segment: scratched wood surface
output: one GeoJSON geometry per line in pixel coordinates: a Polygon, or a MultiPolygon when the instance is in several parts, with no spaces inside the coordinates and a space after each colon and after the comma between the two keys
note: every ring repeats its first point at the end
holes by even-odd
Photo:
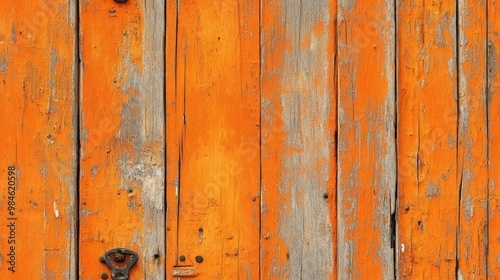
{"type": "Polygon", "coordinates": [[[335,189],[336,167],[335,139],[336,123],[335,58],[335,37],[336,1],[324,0],[304,1],[282,0],[268,0],[262,2],[261,56],[262,60],[262,171],[261,279],[335,279],[336,233],[335,189]]]}
{"type": "Polygon", "coordinates": [[[75,53],[77,44],[76,21],[77,8],[72,1],[62,0],[44,1],[3,1],[0,6],[0,178],[1,185],[0,202],[0,279],[77,279],[76,275],[76,231],[77,129],[77,74],[75,53]]]}
{"type": "Polygon", "coordinates": [[[180,269],[173,267],[193,266],[200,279],[259,279],[260,170],[259,141],[260,92],[259,81],[259,0],[228,0],[216,1],[194,0],[189,1],[168,1],[168,20],[167,66],[167,144],[168,171],[167,206],[168,210],[167,225],[167,248],[171,253],[167,261],[167,271],[170,277],[177,274],[180,269]],[[203,262],[197,261],[196,257],[203,257],[203,262]]]}
{"type": "Polygon", "coordinates": [[[131,279],[160,279],[165,277],[165,233],[164,184],[165,165],[164,82],[164,2],[160,0],[130,0],[124,4],[100,1],[82,1],[80,8],[80,55],[81,60],[80,75],[81,79],[80,98],[80,137],[81,141],[80,162],[80,192],[79,279],[96,279],[104,272],[110,273],[109,268],[99,262],[99,257],[109,250],[119,247],[125,247],[139,253],[139,261],[131,272],[131,279]]]}
{"type": "Polygon", "coordinates": [[[497,51],[500,47],[500,6],[496,0],[363,0],[218,0],[129,0],[121,4],[111,0],[95,1],[37,0],[0,2],[0,279],[99,279],[104,271],[111,278],[110,270],[98,260],[108,250],[122,246],[138,253],[139,263],[131,269],[131,279],[235,279],[500,279],[500,193],[496,187],[500,179],[500,81],[497,51]]]}
{"type": "Polygon", "coordinates": [[[338,40],[338,159],[337,183],[338,211],[338,279],[391,279],[394,275],[394,260],[392,218],[395,212],[396,169],[395,124],[395,49],[395,9],[393,1],[348,1],[339,1],[337,26],[338,40]]]}

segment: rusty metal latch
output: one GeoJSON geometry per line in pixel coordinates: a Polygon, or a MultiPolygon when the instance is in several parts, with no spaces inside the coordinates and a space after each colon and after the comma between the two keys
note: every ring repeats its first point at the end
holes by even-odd
{"type": "Polygon", "coordinates": [[[117,248],[111,250],[107,252],[99,259],[101,263],[105,263],[111,270],[111,274],[112,280],[129,280],[129,272],[132,267],[137,263],[138,259],[138,254],[130,250],[123,248],[117,248]]]}

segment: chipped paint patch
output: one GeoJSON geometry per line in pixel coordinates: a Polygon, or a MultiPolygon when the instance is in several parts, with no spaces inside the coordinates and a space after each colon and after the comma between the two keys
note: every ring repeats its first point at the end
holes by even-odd
{"type": "Polygon", "coordinates": [[[53,204],[54,214],[56,218],[59,218],[60,214],[58,207],[56,202],[54,200],[53,204]]]}
{"type": "Polygon", "coordinates": [[[5,75],[7,71],[8,67],[8,56],[6,55],[0,57],[0,74],[1,74],[5,75]]]}

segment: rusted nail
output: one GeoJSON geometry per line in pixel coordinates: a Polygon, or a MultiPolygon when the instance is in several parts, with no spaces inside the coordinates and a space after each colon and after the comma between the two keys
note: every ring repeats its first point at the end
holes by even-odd
{"type": "Polygon", "coordinates": [[[102,273],[101,275],[101,279],[108,279],[108,277],[109,277],[107,273],[102,273]]]}
{"type": "Polygon", "coordinates": [[[99,259],[99,260],[101,263],[105,263],[105,259],[102,255],[99,259]]]}
{"type": "Polygon", "coordinates": [[[184,262],[186,259],[184,255],[180,255],[182,256],[179,256],[179,260],[182,262],[184,262]]]}
{"type": "Polygon", "coordinates": [[[409,211],[409,209],[410,209],[408,205],[407,205],[404,207],[405,211],[409,211]]]}
{"type": "Polygon", "coordinates": [[[115,2],[120,3],[124,3],[128,0],[114,0],[115,2]]]}

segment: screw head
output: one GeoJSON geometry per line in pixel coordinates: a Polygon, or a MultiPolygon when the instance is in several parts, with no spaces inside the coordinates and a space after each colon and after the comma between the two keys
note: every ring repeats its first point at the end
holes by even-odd
{"type": "Polygon", "coordinates": [[[102,273],[101,275],[101,279],[108,279],[108,277],[109,277],[107,273],[102,273]]]}
{"type": "Polygon", "coordinates": [[[203,261],[203,257],[201,256],[196,256],[195,259],[197,263],[202,263],[203,261]]]}
{"type": "Polygon", "coordinates": [[[105,259],[104,256],[101,256],[99,259],[99,260],[101,263],[105,263],[105,259]]]}
{"type": "Polygon", "coordinates": [[[127,1],[128,0],[113,0],[118,3],[123,3],[127,1]]]}
{"type": "Polygon", "coordinates": [[[180,261],[183,262],[187,259],[186,258],[184,255],[180,255],[179,258],[180,261]]]}
{"type": "Polygon", "coordinates": [[[409,211],[409,206],[407,205],[404,207],[405,211],[409,211]]]}

